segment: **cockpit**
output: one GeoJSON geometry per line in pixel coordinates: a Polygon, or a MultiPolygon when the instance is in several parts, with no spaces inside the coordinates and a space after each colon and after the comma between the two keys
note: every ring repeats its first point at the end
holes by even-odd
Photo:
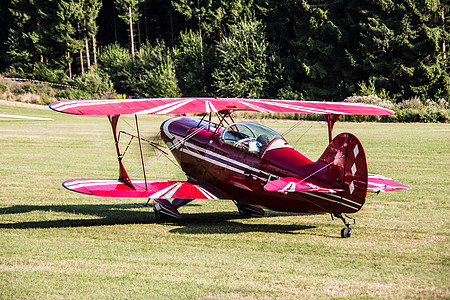
{"type": "Polygon", "coordinates": [[[221,139],[225,143],[238,148],[261,156],[267,151],[280,148],[292,148],[281,135],[273,130],[262,125],[249,122],[243,122],[241,123],[235,123],[230,125],[222,132],[221,139]]]}

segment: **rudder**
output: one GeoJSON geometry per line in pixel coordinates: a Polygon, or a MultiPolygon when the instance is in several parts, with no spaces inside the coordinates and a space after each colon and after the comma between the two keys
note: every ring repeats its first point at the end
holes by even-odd
{"type": "Polygon", "coordinates": [[[332,140],[318,161],[314,163],[318,171],[312,178],[328,184],[333,187],[343,189],[343,192],[339,192],[334,196],[340,198],[340,204],[333,207],[332,212],[337,214],[344,213],[352,213],[360,210],[364,203],[367,194],[368,174],[366,156],[363,148],[358,138],[350,133],[341,133],[332,140]]]}

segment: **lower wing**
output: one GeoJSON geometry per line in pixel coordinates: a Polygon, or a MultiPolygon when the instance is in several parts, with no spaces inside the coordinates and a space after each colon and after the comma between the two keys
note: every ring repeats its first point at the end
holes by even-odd
{"type": "Polygon", "coordinates": [[[74,179],[63,182],[63,186],[69,190],[85,194],[106,197],[127,197],[150,198],[154,199],[159,198],[164,198],[169,199],[173,198],[194,199],[219,199],[224,197],[218,192],[213,191],[211,189],[199,184],[182,181],[154,181],[134,180],[132,182],[133,188],[120,180],[108,179],[74,179]]]}

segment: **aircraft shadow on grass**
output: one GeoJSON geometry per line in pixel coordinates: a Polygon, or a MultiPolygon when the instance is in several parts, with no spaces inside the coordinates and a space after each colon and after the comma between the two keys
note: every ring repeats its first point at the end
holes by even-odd
{"type": "MultiPolygon", "coordinates": [[[[248,224],[239,222],[239,220],[248,218],[239,215],[237,211],[229,212],[217,212],[184,214],[182,220],[174,221],[166,221],[162,222],[155,219],[154,214],[152,209],[138,211],[134,209],[138,206],[135,204],[118,204],[116,205],[51,205],[47,206],[33,205],[16,205],[8,207],[0,208],[0,215],[13,214],[22,214],[35,211],[50,212],[58,212],[69,213],[74,215],[83,216],[83,218],[77,219],[64,219],[36,221],[28,221],[9,223],[0,223],[0,228],[18,229],[41,228],[87,227],[94,226],[116,225],[133,224],[151,224],[160,223],[181,226],[168,232],[182,234],[228,234],[248,232],[269,232],[287,234],[311,234],[306,230],[316,228],[316,226],[312,226],[293,224],[248,224]],[[85,216],[92,216],[97,218],[90,218],[85,216]]],[[[276,213],[272,212],[266,218],[285,216],[300,215],[298,214],[276,213]]],[[[188,204],[185,206],[198,206],[198,204],[188,204]]]]}

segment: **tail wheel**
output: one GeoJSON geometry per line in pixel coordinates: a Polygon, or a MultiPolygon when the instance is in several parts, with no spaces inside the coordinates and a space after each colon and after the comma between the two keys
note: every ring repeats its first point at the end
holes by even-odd
{"type": "Polygon", "coordinates": [[[352,235],[351,234],[352,229],[350,228],[345,227],[345,229],[344,227],[341,231],[341,237],[344,238],[348,238],[352,235]]]}
{"type": "MultiPolygon", "coordinates": [[[[344,227],[341,231],[341,237],[344,238],[349,238],[351,235],[352,230],[351,225],[351,223],[346,221],[346,220],[342,214],[334,214],[334,217],[341,219],[346,227],[344,227]]],[[[355,224],[355,219],[347,215],[346,216],[346,217],[353,220],[353,224],[355,224]]],[[[333,218],[333,213],[332,216],[333,218]]]]}

